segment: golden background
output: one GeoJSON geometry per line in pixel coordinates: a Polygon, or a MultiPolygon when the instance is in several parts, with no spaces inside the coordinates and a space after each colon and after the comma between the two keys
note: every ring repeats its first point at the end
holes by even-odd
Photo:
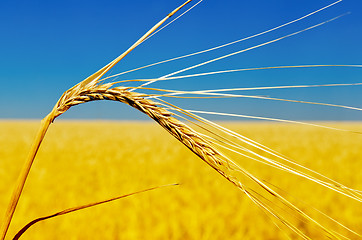
{"type": "MultiPolygon", "coordinates": [[[[180,186],[167,187],[136,195],[99,206],[58,217],[36,224],[27,231],[21,239],[222,239],[280,239],[285,237],[284,233],[276,228],[272,221],[240,191],[202,161],[155,123],[147,122],[97,122],[57,121],[50,128],[44,140],[29,176],[11,225],[8,238],[14,236],[17,230],[33,219],[68,208],[133,192],[150,187],[180,182],[180,186]]],[[[258,123],[220,123],[287,156],[294,160],[350,187],[362,190],[362,135],[297,125],[258,123]]],[[[290,176],[277,170],[263,171],[250,166],[249,171],[253,173],[261,171],[261,176],[287,192],[307,202],[335,218],[358,232],[362,233],[362,210],[360,204],[333,193],[324,188],[317,188],[295,176],[290,176]]],[[[39,125],[39,121],[0,121],[0,217],[3,217],[18,174],[24,162],[39,125]]],[[[327,124],[362,132],[362,123],[327,124]]],[[[309,231],[314,231],[302,223],[298,226],[309,231]]],[[[243,167],[243,159],[238,159],[238,163],[243,167]]]]}

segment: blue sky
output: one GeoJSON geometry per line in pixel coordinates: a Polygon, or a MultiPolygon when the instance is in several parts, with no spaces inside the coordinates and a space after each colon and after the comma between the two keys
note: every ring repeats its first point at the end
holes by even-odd
{"type": "MultiPolygon", "coordinates": [[[[43,118],[51,109],[63,92],[96,71],[119,55],[156,23],[176,7],[183,2],[178,0],[90,1],[34,1],[15,0],[1,1],[0,14],[0,77],[2,92],[0,96],[0,118],[14,119],[19,118],[43,118]]],[[[362,2],[358,0],[345,0],[332,7],[300,22],[248,41],[243,42],[221,50],[148,69],[124,76],[124,79],[157,77],[209,59],[265,42],[324,21],[347,12],[351,14],[317,28],[280,41],[185,73],[192,73],[252,67],[307,64],[362,64],[362,2]]],[[[288,22],[329,4],[334,1],[303,1],[261,0],[249,1],[231,0],[227,1],[205,0],[195,8],[171,25],[144,43],[117,65],[112,74],[158,61],[209,48],[255,34],[288,22]]],[[[188,90],[239,87],[362,82],[362,68],[324,68],[322,69],[264,70],[165,82],[151,85],[155,87],[188,90]]],[[[174,100],[169,100],[184,108],[303,120],[362,120],[361,111],[356,111],[302,104],[284,103],[273,101],[245,99],[207,100],[174,100]]],[[[362,86],[264,91],[244,93],[250,94],[310,101],[314,101],[362,107],[362,86]]],[[[141,114],[123,104],[102,102],[76,106],[60,118],[113,119],[147,119],[141,114]]]]}

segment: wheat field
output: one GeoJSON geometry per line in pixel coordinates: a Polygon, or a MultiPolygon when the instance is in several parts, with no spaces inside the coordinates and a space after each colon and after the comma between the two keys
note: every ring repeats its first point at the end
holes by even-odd
{"type": "MultiPolygon", "coordinates": [[[[237,189],[156,124],[149,122],[96,122],[58,121],[49,131],[39,152],[38,158],[32,169],[10,229],[9,236],[13,236],[20,228],[33,219],[67,208],[101,200],[155,186],[180,182],[180,186],[167,187],[133,196],[100,206],[95,207],[45,221],[35,225],[23,235],[22,239],[280,239],[285,237],[284,233],[276,228],[272,221],[244,195],[237,189]]],[[[356,189],[362,189],[362,163],[360,159],[362,152],[361,135],[303,126],[245,122],[247,123],[221,123],[226,126],[274,149],[302,164],[356,189]]],[[[248,170],[277,185],[289,194],[314,206],[358,232],[362,232],[362,209],[358,207],[359,203],[337,195],[332,192],[302,181],[297,177],[275,171],[265,171],[249,165],[248,170]]],[[[0,215],[4,213],[18,173],[27,154],[38,126],[38,121],[1,121],[0,126],[0,159],[0,193],[0,215]]],[[[362,132],[362,123],[323,123],[362,132]]],[[[319,232],[313,233],[313,228],[300,222],[299,227],[306,230],[315,239],[324,239],[319,232]]],[[[237,162],[243,166],[243,159],[237,162]]]]}

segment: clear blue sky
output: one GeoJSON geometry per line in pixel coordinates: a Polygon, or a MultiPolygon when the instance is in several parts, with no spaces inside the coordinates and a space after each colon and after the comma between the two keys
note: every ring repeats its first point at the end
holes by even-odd
{"type": "MultiPolygon", "coordinates": [[[[185,0],[176,0],[90,1],[5,0],[0,3],[0,79],[1,83],[0,108],[0,118],[43,118],[51,109],[63,92],[100,68],[119,55],[158,21],[185,0]]],[[[320,27],[270,45],[220,61],[190,72],[190,73],[252,67],[307,64],[362,64],[362,0],[345,0],[326,10],[300,22],[266,35],[218,51],[181,61],[175,62],[124,76],[127,79],[139,77],[145,78],[157,77],[199,62],[261,43],[326,20],[347,12],[352,13],[320,27]]],[[[125,58],[112,73],[118,72],[158,61],[212,47],[255,34],[295,19],[333,2],[329,0],[317,1],[258,0],[252,1],[230,0],[226,1],[214,0],[205,0],[183,17],[150,39],[125,58]]],[[[353,83],[362,82],[362,68],[325,68],[321,69],[287,70],[274,70],[229,74],[156,84],[155,87],[178,89],[206,89],[236,87],[335,83],[353,83]]],[[[252,115],[304,120],[362,120],[362,112],[301,104],[284,103],[261,100],[230,99],[213,101],[194,100],[190,101],[171,100],[182,107],[252,115]]],[[[362,86],[288,90],[253,92],[247,93],[275,97],[324,102],[362,107],[362,86]]],[[[145,119],[141,114],[120,103],[108,103],[103,102],[91,103],[76,107],[65,114],[62,118],[120,119],[145,119]]]]}

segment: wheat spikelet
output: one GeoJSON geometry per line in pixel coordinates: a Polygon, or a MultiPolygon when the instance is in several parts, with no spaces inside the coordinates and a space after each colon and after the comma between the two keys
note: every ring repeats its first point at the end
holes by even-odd
{"type": "MultiPolygon", "coordinates": [[[[216,150],[204,139],[195,131],[185,124],[172,116],[172,113],[159,106],[159,104],[151,100],[143,98],[148,95],[128,91],[127,88],[117,87],[109,89],[109,84],[96,86],[91,89],[80,90],[78,95],[66,97],[59,102],[54,109],[54,118],[55,118],[62,114],[71,107],[79,104],[97,100],[111,100],[125,103],[133,107],[146,114],[160,125],[198,156],[219,172],[228,178],[227,169],[231,167],[226,162],[222,160],[222,154],[216,150]]],[[[237,184],[237,181],[230,178],[235,184],[237,184]]]]}

